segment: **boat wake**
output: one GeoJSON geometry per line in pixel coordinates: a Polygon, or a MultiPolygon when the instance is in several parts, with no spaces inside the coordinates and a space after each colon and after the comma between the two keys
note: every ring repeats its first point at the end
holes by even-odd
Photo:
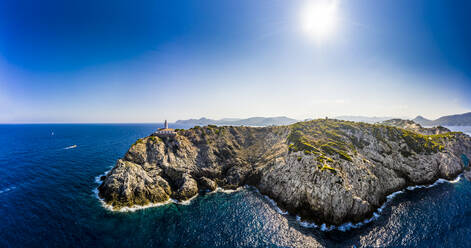
{"type": "Polygon", "coordinates": [[[16,189],[16,186],[11,186],[6,188],[0,189],[0,194],[6,193],[12,190],[16,189]]]}

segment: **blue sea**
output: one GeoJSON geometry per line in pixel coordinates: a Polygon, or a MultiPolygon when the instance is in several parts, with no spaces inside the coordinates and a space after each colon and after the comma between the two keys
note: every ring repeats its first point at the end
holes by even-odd
{"type": "MultiPolygon", "coordinates": [[[[40,124],[36,125],[0,125],[0,247],[211,247],[372,247],[398,246],[417,247],[471,247],[471,183],[463,178],[454,183],[444,182],[433,187],[407,190],[391,199],[381,212],[378,218],[365,225],[346,231],[323,231],[317,228],[307,228],[297,221],[295,216],[278,214],[276,206],[251,187],[230,193],[220,192],[197,197],[187,205],[171,204],[129,212],[112,212],[104,208],[96,196],[95,190],[98,185],[96,178],[112,167],[117,159],[122,157],[133,142],[138,138],[147,136],[161,124],[66,124],[60,125],[40,124]]],[[[461,130],[470,133],[471,127],[452,127],[453,130],[461,130]]]]}

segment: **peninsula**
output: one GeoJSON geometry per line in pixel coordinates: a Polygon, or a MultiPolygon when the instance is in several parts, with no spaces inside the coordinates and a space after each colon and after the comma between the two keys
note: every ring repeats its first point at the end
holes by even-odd
{"type": "Polygon", "coordinates": [[[471,153],[471,137],[459,132],[453,132],[443,127],[425,128],[411,121],[394,120],[376,124],[370,124],[328,119],[319,119],[282,126],[256,127],[232,126],[214,126],[196,127],[186,130],[174,129],[175,135],[162,135],[154,134],[136,141],[124,156],[104,178],[99,188],[99,196],[114,209],[165,202],[171,198],[181,201],[194,197],[201,191],[213,191],[218,187],[233,189],[245,185],[252,185],[271,198],[283,209],[300,216],[304,220],[337,225],[347,222],[357,222],[367,218],[386,201],[386,195],[413,185],[431,184],[440,178],[452,179],[464,171],[471,153]]]}
{"type": "Polygon", "coordinates": [[[439,125],[452,126],[470,126],[471,124],[471,112],[468,113],[460,114],[453,115],[443,116],[435,120],[430,120],[425,118],[421,116],[417,116],[413,121],[421,125],[426,126],[435,126],[439,125]]]}

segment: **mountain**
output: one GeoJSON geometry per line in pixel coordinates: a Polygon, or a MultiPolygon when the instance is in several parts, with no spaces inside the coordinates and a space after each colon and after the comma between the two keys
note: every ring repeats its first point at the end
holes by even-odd
{"type": "Polygon", "coordinates": [[[424,126],[471,126],[471,112],[468,113],[445,116],[439,118],[435,120],[429,120],[421,116],[417,116],[413,121],[424,126]]]}
{"type": "Polygon", "coordinates": [[[419,115],[420,116],[418,116],[412,120],[414,122],[424,126],[433,126],[433,121],[425,118],[419,115]]]}
{"type": "MultiPolygon", "coordinates": [[[[391,121],[391,125],[350,122],[330,119],[320,119],[281,126],[258,127],[234,126],[199,126],[186,130],[179,129],[174,136],[153,135],[137,140],[129,149],[123,158],[118,160],[115,166],[102,180],[99,190],[99,195],[110,209],[117,210],[128,207],[186,201],[204,192],[213,191],[218,188],[233,189],[247,185],[254,186],[263,194],[274,200],[282,209],[318,224],[324,223],[338,225],[349,222],[357,223],[371,217],[385,202],[390,194],[403,190],[410,186],[431,184],[440,178],[453,179],[466,169],[462,161],[463,155],[471,157],[471,137],[459,132],[442,132],[436,128],[425,129],[399,120],[391,121]]],[[[256,118],[253,123],[260,123],[256,118]]]]}
{"type": "Polygon", "coordinates": [[[202,117],[204,118],[197,119],[179,120],[176,121],[175,124],[192,127],[195,126],[204,126],[214,124],[216,124],[218,121],[206,118],[202,117]]]}
{"type": "Polygon", "coordinates": [[[188,127],[199,126],[213,125],[224,126],[273,126],[288,125],[297,122],[297,120],[282,116],[283,117],[255,117],[244,119],[231,118],[227,118],[216,120],[206,118],[183,120],[179,120],[174,123],[182,126],[190,126],[188,127]]]}
{"type": "Polygon", "coordinates": [[[287,125],[292,124],[297,122],[297,120],[286,117],[254,117],[250,118],[239,120],[228,122],[223,122],[222,125],[237,125],[256,126],[269,126],[276,125],[274,126],[287,125]]]}
{"type": "Polygon", "coordinates": [[[382,122],[388,120],[395,118],[393,117],[375,117],[357,116],[338,116],[334,119],[349,121],[359,122],[372,123],[370,124],[382,122]]]}

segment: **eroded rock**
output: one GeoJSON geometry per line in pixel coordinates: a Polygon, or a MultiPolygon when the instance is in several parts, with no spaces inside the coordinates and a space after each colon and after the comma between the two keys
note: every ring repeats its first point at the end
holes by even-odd
{"type": "Polygon", "coordinates": [[[200,190],[213,191],[217,189],[217,183],[210,179],[205,177],[201,177],[198,181],[200,190]]]}
{"type": "Polygon", "coordinates": [[[339,224],[349,221],[359,221],[369,216],[386,201],[386,196],[411,185],[432,183],[439,178],[452,179],[464,171],[461,155],[471,156],[471,140],[469,136],[442,128],[427,129],[408,121],[395,121],[388,124],[370,124],[331,120],[315,120],[286,126],[270,127],[200,127],[178,131],[177,135],[163,139],[151,136],[138,140],[105,178],[99,189],[99,195],[115,208],[167,201],[170,197],[183,201],[195,196],[199,190],[213,190],[219,187],[234,188],[247,184],[255,186],[263,193],[271,197],[283,208],[306,219],[313,220],[320,223],[339,224]]]}

